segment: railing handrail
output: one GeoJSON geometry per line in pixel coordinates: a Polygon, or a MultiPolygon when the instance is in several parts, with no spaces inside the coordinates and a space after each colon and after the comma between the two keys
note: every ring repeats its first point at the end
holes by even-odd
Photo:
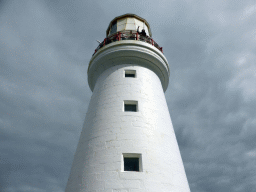
{"type": "Polygon", "coordinates": [[[98,50],[106,45],[116,41],[127,40],[137,40],[146,42],[150,44],[158,49],[163,53],[163,48],[158,45],[151,37],[147,36],[140,35],[137,31],[131,30],[124,30],[126,31],[117,32],[113,34],[112,34],[103,40],[95,50],[94,55],[98,50]]]}

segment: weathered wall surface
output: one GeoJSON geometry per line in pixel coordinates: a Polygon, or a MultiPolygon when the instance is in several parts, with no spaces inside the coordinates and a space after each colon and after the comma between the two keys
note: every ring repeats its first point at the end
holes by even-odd
{"type": "Polygon", "coordinates": [[[158,76],[152,70],[133,64],[112,66],[100,75],[95,86],[86,117],[84,125],[74,159],[71,172],[67,186],[66,192],[154,192],[190,192],[181,157],[174,132],[161,82],[158,76]],[[142,172],[126,172],[122,171],[122,153],[137,153],[142,154],[142,172]],[[138,101],[138,112],[124,112],[124,100],[131,100],[138,101]],[[136,78],[124,78],[124,69],[136,70],[136,78]]]}

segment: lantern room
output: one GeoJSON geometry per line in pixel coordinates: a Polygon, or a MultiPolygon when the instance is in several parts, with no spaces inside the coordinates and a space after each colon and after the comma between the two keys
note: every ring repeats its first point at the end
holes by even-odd
{"type": "Polygon", "coordinates": [[[111,21],[106,32],[106,35],[107,37],[118,32],[123,31],[137,31],[138,26],[139,28],[139,32],[140,32],[144,29],[146,33],[146,35],[150,37],[152,36],[149,24],[148,23],[146,20],[134,14],[124,14],[126,15],[122,15],[115,18],[111,21]]]}

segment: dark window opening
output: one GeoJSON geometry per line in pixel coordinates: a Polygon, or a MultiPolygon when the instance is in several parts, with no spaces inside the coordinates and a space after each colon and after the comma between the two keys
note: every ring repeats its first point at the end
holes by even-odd
{"type": "Polygon", "coordinates": [[[124,171],[139,171],[139,158],[133,157],[132,158],[128,157],[124,157],[124,171]]]}
{"type": "Polygon", "coordinates": [[[125,77],[131,77],[135,78],[135,74],[127,74],[126,72],[125,77]]]}
{"type": "Polygon", "coordinates": [[[129,111],[136,112],[137,111],[137,107],[136,104],[125,104],[125,111],[129,111]]]}
{"type": "Polygon", "coordinates": [[[136,77],[136,70],[125,70],[125,77],[129,77],[134,78],[136,77]]]}
{"type": "Polygon", "coordinates": [[[114,21],[112,24],[110,32],[110,34],[116,33],[117,31],[117,21],[114,21]]]}

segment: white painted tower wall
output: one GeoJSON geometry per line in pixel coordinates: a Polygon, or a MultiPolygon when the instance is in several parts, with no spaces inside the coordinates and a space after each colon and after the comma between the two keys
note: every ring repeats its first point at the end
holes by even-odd
{"type": "Polygon", "coordinates": [[[66,188],[66,192],[181,192],[190,192],[189,187],[172,124],[165,97],[164,92],[168,84],[168,76],[169,70],[167,61],[161,52],[150,44],[138,41],[128,40],[126,41],[114,42],[102,48],[93,56],[88,69],[88,78],[89,84],[93,92],[83,128],[75,155],[69,179],[66,188]],[[123,154],[130,154],[139,154],[141,162],[139,172],[129,171],[123,171],[123,154]],[[138,101],[138,112],[124,112],[124,101],[138,101]],[[126,70],[136,70],[136,78],[125,78],[124,74],[126,70]]]}

